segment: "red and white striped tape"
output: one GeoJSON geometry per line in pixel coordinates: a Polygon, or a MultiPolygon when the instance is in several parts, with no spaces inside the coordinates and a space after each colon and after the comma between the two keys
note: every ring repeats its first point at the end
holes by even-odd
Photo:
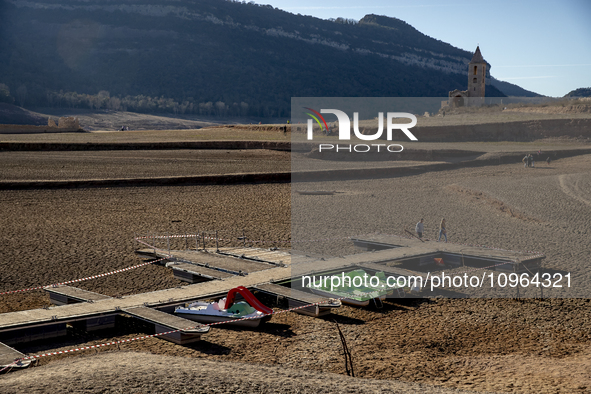
{"type": "Polygon", "coordinates": [[[17,290],[8,291],[0,293],[0,295],[4,295],[16,293],[42,289],[56,286],[70,284],[98,278],[109,276],[118,273],[124,272],[141,267],[155,263],[166,259],[165,257],[160,259],[151,261],[133,266],[109,272],[78,279],[47,285],[17,290]]]}
{"type": "MultiPolygon", "coordinates": [[[[192,238],[196,237],[201,239],[210,240],[224,241],[231,242],[239,240],[242,241],[242,238],[231,239],[223,238],[213,236],[203,236],[200,234],[177,234],[175,235],[169,235],[147,236],[135,237],[134,239],[139,242],[142,239],[156,239],[179,238],[192,238]]],[[[266,243],[270,244],[281,243],[296,243],[317,242],[350,239],[354,237],[359,237],[373,234],[363,234],[361,235],[351,236],[323,238],[307,240],[254,240],[246,239],[246,242],[251,243],[266,243]]]]}

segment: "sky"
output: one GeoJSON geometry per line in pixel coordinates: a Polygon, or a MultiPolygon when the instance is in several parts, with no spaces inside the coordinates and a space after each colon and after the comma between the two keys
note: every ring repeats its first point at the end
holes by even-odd
{"type": "Polygon", "coordinates": [[[546,96],[561,97],[572,90],[583,87],[591,87],[591,0],[534,0],[492,1],[398,0],[259,0],[258,4],[266,4],[296,14],[309,15],[324,19],[341,17],[358,20],[367,14],[385,15],[403,20],[425,34],[459,48],[473,52],[479,44],[484,59],[491,64],[491,75],[495,78],[516,84],[524,88],[546,96]]]}

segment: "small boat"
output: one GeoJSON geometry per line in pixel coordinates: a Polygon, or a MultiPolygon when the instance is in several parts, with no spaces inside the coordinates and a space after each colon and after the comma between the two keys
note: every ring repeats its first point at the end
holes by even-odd
{"type": "Polygon", "coordinates": [[[379,283],[376,287],[370,286],[364,286],[364,277],[372,277],[363,270],[359,269],[343,274],[344,278],[350,278],[351,287],[344,283],[340,286],[333,289],[329,286],[309,287],[310,291],[316,294],[327,297],[332,297],[340,299],[342,303],[354,306],[368,306],[372,300],[376,299],[375,303],[379,304],[378,300],[381,301],[385,300],[387,295],[392,293],[397,287],[392,288],[387,286],[384,272],[379,272],[373,275],[379,279],[379,283]],[[361,286],[356,286],[355,283],[361,283],[361,286]]]}
{"type": "Polygon", "coordinates": [[[270,320],[273,310],[263,305],[249,290],[242,286],[240,286],[229,291],[226,297],[216,302],[207,303],[199,301],[180,306],[175,309],[175,313],[181,317],[202,323],[215,323],[224,322],[236,326],[249,327],[253,328],[258,327],[261,322],[270,320]],[[234,302],[236,294],[240,294],[245,301],[234,302]]]}

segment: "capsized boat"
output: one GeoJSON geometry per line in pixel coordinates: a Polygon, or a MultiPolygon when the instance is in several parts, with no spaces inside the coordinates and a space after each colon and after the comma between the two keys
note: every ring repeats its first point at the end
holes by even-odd
{"type": "Polygon", "coordinates": [[[212,323],[225,322],[234,326],[253,327],[257,327],[261,322],[270,320],[273,310],[262,304],[249,290],[242,286],[230,290],[226,297],[216,302],[207,303],[199,301],[180,306],[175,309],[175,313],[181,317],[202,323],[212,323]],[[245,301],[234,302],[236,294],[240,294],[245,301]]]}
{"type": "Polygon", "coordinates": [[[355,306],[365,306],[369,305],[370,301],[374,299],[385,300],[387,295],[399,288],[396,284],[394,287],[387,287],[386,278],[384,272],[377,272],[374,276],[378,278],[379,282],[377,286],[365,285],[366,281],[365,278],[373,276],[368,274],[363,269],[358,269],[342,275],[347,280],[342,280],[340,286],[331,289],[330,281],[325,287],[323,282],[320,287],[310,286],[309,288],[311,292],[319,295],[341,299],[342,303],[355,306]],[[356,285],[359,282],[360,286],[356,285]]]}

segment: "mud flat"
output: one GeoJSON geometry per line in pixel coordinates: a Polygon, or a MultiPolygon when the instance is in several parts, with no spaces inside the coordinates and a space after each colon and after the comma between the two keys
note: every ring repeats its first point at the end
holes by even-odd
{"type": "MultiPolygon", "coordinates": [[[[377,232],[400,234],[424,216],[427,238],[434,238],[440,218],[446,217],[450,242],[488,245],[502,248],[541,251],[547,256],[544,265],[564,270],[574,267],[582,272],[588,261],[591,189],[591,155],[578,155],[526,168],[520,163],[494,164],[387,179],[298,183],[297,190],[335,190],[335,195],[292,195],[290,184],[276,184],[0,191],[0,225],[2,229],[1,292],[83,277],[133,265],[142,261],[134,255],[133,232],[184,234],[199,229],[208,231],[221,230],[220,236],[237,237],[245,231],[250,240],[266,240],[268,246],[284,246],[279,241],[327,238],[327,227],[338,236],[377,232]],[[362,202],[381,214],[368,220],[350,216],[362,202]],[[297,231],[304,220],[308,225],[303,233],[297,231]]],[[[151,386],[171,391],[184,391],[193,371],[234,371],[220,374],[236,379],[199,380],[203,392],[265,389],[270,391],[329,392],[406,390],[440,392],[459,389],[492,392],[587,392],[591,386],[591,304],[588,299],[466,299],[394,300],[381,309],[341,308],[333,317],[322,319],[289,314],[277,316],[256,332],[213,328],[200,343],[184,347],[154,338],[121,345],[121,351],[105,348],[109,353],[92,356],[95,351],[80,352],[89,357],[61,356],[41,359],[39,368],[12,373],[0,379],[1,391],[47,391],[48,376],[64,377],[52,380],[55,390],[118,391],[123,386],[111,377],[115,366],[127,364],[128,392],[149,392],[151,386]],[[344,374],[341,344],[333,320],[339,322],[352,353],[357,379],[325,374],[344,374]],[[431,388],[397,385],[397,381],[421,383],[431,388]],[[331,386],[310,387],[317,379],[327,379],[331,386]],[[252,371],[265,370],[263,378],[252,371]],[[138,354],[146,364],[137,363],[138,354]]],[[[132,294],[182,285],[168,269],[160,266],[148,266],[126,273],[80,283],[76,286],[110,296],[132,294]]],[[[115,330],[91,335],[72,331],[65,340],[22,345],[16,350],[29,354],[142,335],[143,327],[130,325],[115,330]]],[[[27,293],[0,296],[1,312],[44,307],[50,300],[41,290],[27,293]]],[[[297,246],[318,254],[342,255],[360,252],[347,239],[327,243],[313,242],[297,246]]],[[[271,162],[246,154],[239,165],[261,170],[271,162]]],[[[110,178],[114,169],[107,166],[88,166],[96,177],[110,178]]],[[[586,295],[587,276],[576,277],[575,293],[586,295]]],[[[35,157],[36,166],[55,166],[62,159],[35,157]]],[[[169,174],[172,167],[152,165],[155,176],[169,174]]],[[[36,178],[35,171],[22,160],[22,176],[36,178]]],[[[219,169],[236,165],[226,162],[219,169]]]]}

